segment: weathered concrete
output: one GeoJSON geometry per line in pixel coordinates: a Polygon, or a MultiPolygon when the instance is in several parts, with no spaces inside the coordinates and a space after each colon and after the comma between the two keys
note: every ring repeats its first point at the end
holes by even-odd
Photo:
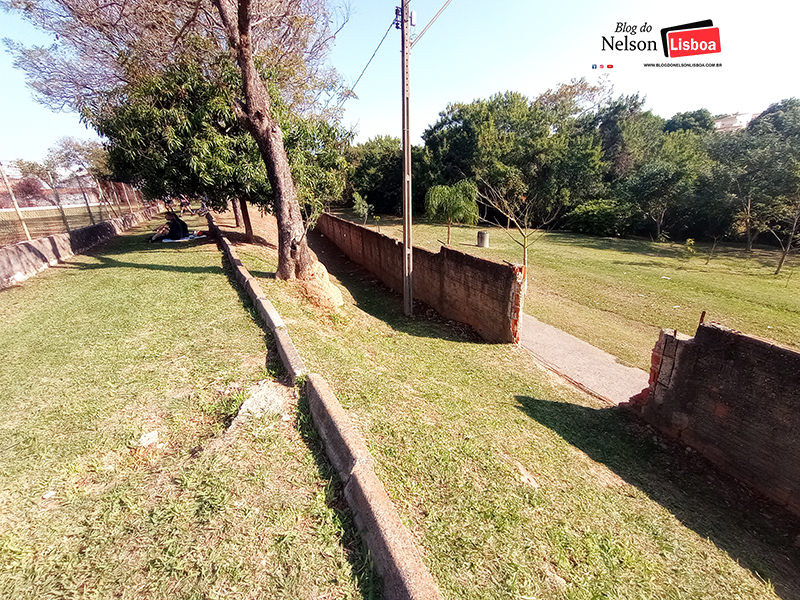
{"type": "Polygon", "coordinates": [[[90,248],[142,222],[149,220],[160,211],[156,206],[86,227],[63,233],[11,245],[0,249],[0,289],[19,283],[42,271],[90,248]]]}
{"type": "Polygon", "coordinates": [[[530,352],[537,361],[581,389],[611,404],[619,404],[628,401],[631,397],[641,393],[648,385],[648,375],[645,371],[620,364],[615,357],[565,332],[544,323],[525,313],[522,321],[521,336],[521,346],[530,352]]]}
{"type": "Polygon", "coordinates": [[[626,405],[646,421],[665,433],[682,441],[716,464],[719,468],[800,516],[800,352],[714,324],[700,324],[694,338],[671,331],[662,331],[653,353],[649,389],[626,405]]]}
{"type": "Polygon", "coordinates": [[[325,445],[327,455],[343,482],[347,482],[353,469],[359,464],[372,467],[373,460],[362,437],[355,428],[344,410],[323,378],[316,374],[309,374],[305,388],[305,393],[309,400],[310,409],[315,426],[325,445]]]}
{"type": "MultiPolygon", "coordinates": [[[[323,441],[327,455],[345,485],[344,493],[379,574],[384,582],[383,596],[388,600],[441,600],[441,595],[432,577],[422,561],[411,534],[403,524],[391,500],[373,470],[373,460],[362,437],[323,378],[315,374],[309,374],[304,387],[314,425],[323,441]]],[[[266,297],[258,283],[241,263],[235,250],[208,214],[209,228],[216,236],[224,253],[233,266],[235,276],[255,305],[257,310],[274,334],[280,356],[293,381],[307,373],[304,363],[298,353],[280,316],[266,297]]]]}
{"type": "Polygon", "coordinates": [[[392,502],[372,468],[359,464],[352,471],[345,487],[345,495],[355,515],[355,519],[370,550],[371,557],[384,582],[384,598],[391,600],[436,600],[442,597],[432,577],[422,561],[410,533],[402,523],[392,502]]]}

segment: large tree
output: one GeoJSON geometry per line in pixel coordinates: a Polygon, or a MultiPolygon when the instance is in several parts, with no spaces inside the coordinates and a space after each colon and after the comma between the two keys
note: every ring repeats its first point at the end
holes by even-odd
{"type": "Polygon", "coordinates": [[[376,213],[400,213],[402,201],[402,189],[400,184],[402,180],[403,161],[401,143],[400,139],[392,136],[377,136],[348,149],[347,154],[351,169],[350,180],[354,191],[373,206],[376,213]]]}
{"type": "MultiPolygon", "coordinates": [[[[274,201],[265,166],[254,139],[241,127],[232,110],[232,101],[238,88],[237,71],[223,58],[212,64],[198,65],[191,56],[177,60],[162,71],[136,84],[124,86],[106,100],[100,113],[86,112],[88,118],[108,141],[112,169],[140,185],[147,196],[155,198],[180,194],[205,197],[212,207],[223,210],[229,199],[237,198],[265,209],[274,209],[274,201]]],[[[311,217],[321,210],[322,203],[340,196],[344,181],[344,160],[340,152],[345,139],[340,129],[313,115],[302,117],[288,110],[274,86],[270,86],[282,127],[287,133],[286,147],[302,205],[309,208],[307,215],[311,217]]]]}
{"type": "Polygon", "coordinates": [[[267,0],[263,2],[215,0],[209,4],[201,0],[129,0],[125,2],[106,2],[102,0],[10,0],[1,5],[21,10],[34,23],[58,36],[58,43],[50,48],[15,48],[17,66],[23,68],[43,101],[76,109],[101,106],[107,90],[162,70],[179,49],[191,50],[202,59],[226,51],[241,73],[241,97],[232,104],[236,116],[255,141],[265,165],[273,195],[279,231],[279,278],[311,277],[313,257],[307,247],[303,219],[280,124],[262,75],[266,72],[299,107],[309,107],[324,78],[324,57],[334,34],[327,0],[267,0]],[[58,83],[48,92],[47,81],[58,83]],[[101,78],[90,73],[92,65],[101,78]]]}
{"type": "Polygon", "coordinates": [[[451,104],[440,115],[440,119],[423,134],[431,164],[439,183],[448,184],[466,177],[476,179],[483,199],[503,197],[506,208],[516,207],[530,218],[530,223],[544,224],[551,221],[579,199],[596,193],[603,166],[596,137],[579,130],[574,115],[581,110],[576,94],[584,88],[573,83],[545,94],[533,101],[518,93],[508,92],[466,104],[451,104]]]}

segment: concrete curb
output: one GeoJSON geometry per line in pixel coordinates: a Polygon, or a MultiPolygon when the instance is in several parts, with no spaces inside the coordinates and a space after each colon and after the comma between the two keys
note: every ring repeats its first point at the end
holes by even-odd
{"type": "Polygon", "coordinates": [[[284,365],[291,378],[292,384],[296,384],[297,379],[308,373],[305,364],[296,349],[280,316],[271,303],[266,297],[259,283],[243,265],[235,249],[219,229],[214,220],[212,214],[208,213],[207,218],[210,230],[216,238],[223,252],[228,259],[233,269],[235,278],[245,291],[252,301],[258,313],[264,320],[275,337],[278,351],[284,365]]]}
{"type": "Polygon", "coordinates": [[[236,279],[243,287],[275,337],[279,354],[294,383],[301,375],[307,375],[304,391],[308,399],[313,422],[323,442],[327,455],[343,482],[345,496],[361,534],[366,543],[377,571],[384,581],[383,597],[389,600],[441,600],[442,596],[432,576],[425,566],[410,531],[404,526],[395,507],[373,469],[374,461],[362,437],[324,379],[319,374],[309,374],[291,339],[283,321],[256,281],[242,264],[235,250],[209,214],[207,218],[210,230],[214,233],[224,253],[233,267],[236,279]]]}
{"type": "Polygon", "coordinates": [[[110,220],[74,230],[29,241],[21,242],[0,249],[0,290],[20,283],[48,268],[66,260],[140,223],[150,219],[159,212],[160,208],[152,207],[137,212],[123,215],[110,220]]]}

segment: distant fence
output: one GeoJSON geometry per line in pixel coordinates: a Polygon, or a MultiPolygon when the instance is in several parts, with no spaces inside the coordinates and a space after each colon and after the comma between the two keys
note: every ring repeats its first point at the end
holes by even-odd
{"type": "Polygon", "coordinates": [[[715,324],[700,325],[693,338],[670,331],[663,331],[653,352],[649,388],[626,406],[663,432],[682,441],[709,459],[720,468],[800,516],[800,353],[765,340],[746,335],[715,324]]]}
{"type": "MultiPolygon", "coordinates": [[[[470,325],[486,340],[491,342],[514,343],[519,342],[519,326],[524,297],[525,279],[523,266],[499,263],[470,255],[443,246],[437,254],[415,246],[413,250],[413,298],[427,304],[444,317],[470,325]]],[[[325,213],[318,220],[316,229],[324,234],[352,260],[367,269],[392,289],[399,292],[403,289],[403,248],[400,242],[361,226],[325,213]]]]}
{"type": "Polygon", "coordinates": [[[0,247],[27,240],[26,227],[32,239],[70,231],[136,212],[149,205],[140,192],[127,184],[116,182],[103,182],[98,184],[91,180],[79,187],[57,187],[55,191],[49,188],[41,189],[34,194],[14,194],[20,211],[13,206],[11,195],[0,179],[0,247]]]}
{"type": "Polygon", "coordinates": [[[0,290],[19,283],[43,270],[67,259],[75,254],[83,252],[100,243],[138,224],[153,218],[160,210],[159,206],[154,206],[127,214],[86,227],[75,229],[68,233],[61,233],[26,241],[0,248],[0,290]]]}

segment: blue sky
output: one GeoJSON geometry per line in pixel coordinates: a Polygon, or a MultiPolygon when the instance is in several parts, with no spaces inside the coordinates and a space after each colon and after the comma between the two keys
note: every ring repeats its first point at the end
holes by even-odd
{"type": "MultiPolygon", "coordinates": [[[[797,77],[796,10],[788,1],[766,0],[737,7],[721,0],[700,0],[657,3],[611,0],[602,3],[580,0],[567,2],[518,0],[454,0],[413,50],[411,60],[411,128],[414,144],[449,102],[468,102],[510,89],[532,97],[573,77],[595,80],[601,71],[609,77],[616,95],[639,92],[647,98],[646,107],[667,118],[676,112],[707,108],[714,114],[759,111],[784,98],[800,95],[800,81],[797,77]],[[665,59],[661,51],[659,29],[710,18],[720,30],[721,53],[687,59],[665,59]],[[621,39],[624,34],[615,32],[618,22],[638,27],[629,40],[658,40],[658,52],[601,51],[603,36],[621,39]],[[719,68],[644,68],[644,62],[721,62],[719,68]],[[592,64],[610,64],[614,69],[592,70],[592,64]],[[648,34],[637,30],[646,22],[653,28],[648,34]]],[[[93,137],[74,114],[55,114],[33,102],[21,74],[12,68],[9,55],[0,51],[0,160],[19,158],[40,159],[60,136],[93,137]]],[[[380,134],[401,135],[400,31],[393,28],[355,91],[359,98],[347,101],[344,124],[356,128],[359,142],[380,134]]],[[[337,38],[331,57],[332,65],[352,85],[393,20],[398,0],[351,0],[351,20],[337,38]]],[[[0,12],[0,35],[26,43],[47,43],[47,38],[13,16],[0,12]]],[[[416,11],[419,33],[446,0],[411,0],[411,8],[416,11]]]]}

